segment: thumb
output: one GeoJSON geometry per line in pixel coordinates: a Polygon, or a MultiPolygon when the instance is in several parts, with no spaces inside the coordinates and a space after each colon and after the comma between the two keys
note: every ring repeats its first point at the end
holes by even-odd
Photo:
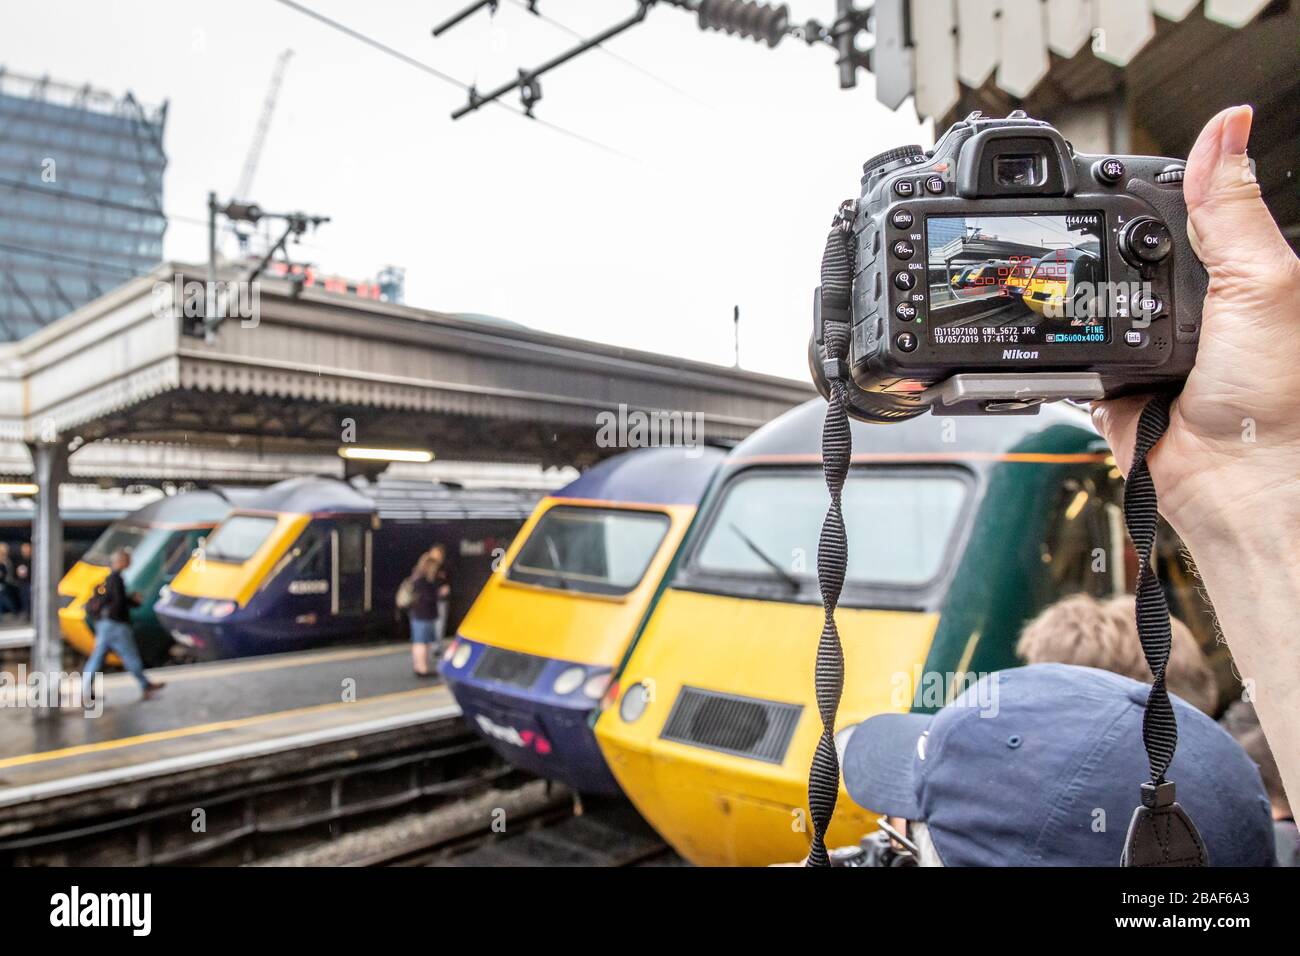
{"type": "Polygon", "coordinates": [[[1278,265],[1294,258],[1265,204],[1245,152],[1254,113],[1248,105],[1225,109],[1207,123],[1189,154],[1184,181],[1184,194],[1189,216],[1188,228],[1193,247],[1213,278],[1250,277],[1273,274],[1278,265]]]}

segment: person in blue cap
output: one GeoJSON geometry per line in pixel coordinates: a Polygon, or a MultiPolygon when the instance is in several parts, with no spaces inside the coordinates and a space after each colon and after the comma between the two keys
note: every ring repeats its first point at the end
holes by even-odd
{"type": "MultiPolygon", "coordinates": [[[[952,866],[1118,866],[1140,784],[1150,777],[1140,729],[1149,685],[1107,671],[1064,664],[1037,664],[988,674],[936,714],[892,713],[874,716],[853,728],[842,753],[843,782],[854,802],[884,816],[921,864],[952,866]]],[[[1177,799],[1198,827],[1213,866],[1268,866],[1274,863],[1274,839],[1270,803],[1257,768],[1239,744],[1212,719],[1179,698],[1172,697],[1178,728],[1178,747],[1168,776],[1177,782],[1177,799]]]]}

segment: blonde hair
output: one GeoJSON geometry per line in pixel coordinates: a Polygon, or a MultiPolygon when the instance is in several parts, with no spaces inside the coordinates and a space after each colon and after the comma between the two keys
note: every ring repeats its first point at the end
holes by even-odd
{"type": "MultiPolygon", "coordinates": [[[[1135,598],[1131,595],[1120,595],[1101,601],[1087,594],[1075,594],[1057,601],[1028,623],[1023,630],[1015,650],[1028,663],[1063,663],[1099,668],[1150,684],[1152,676],[1141,649],[1135,622],[1135,598]]],[[[1204,655],[1187,626],[1171,616],[1172,640],[1170,659],[1166,669],[1166,685],[1169,691],[1211,716],[1217,710],[1218,694],[1217,681],[1204,655]]]]}

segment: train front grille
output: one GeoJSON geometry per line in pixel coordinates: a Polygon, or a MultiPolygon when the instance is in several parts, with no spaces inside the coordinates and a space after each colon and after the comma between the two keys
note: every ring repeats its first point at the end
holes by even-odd
{"type": "Polygon", "coordinates": [[[776,764],[782,762],[803,708],[802,705],[780,703],[743,697],[684,686],[678,696],[660,735],[663,739],[776,764]]]}
{"type": "Polygon", "coordinates": [[[476,678],[501,682],[524,689],[530,688],[537,679],[547,662],[544,658],[487,646],[483,651],[473,673],[476,678]]]}
{"type": "Polygon", "coordinates": [[[189,610],[196,604],[199,599],[198,597],[175,592],[172,592],[166,603],[167,608],[173,610],[189,610]]]}

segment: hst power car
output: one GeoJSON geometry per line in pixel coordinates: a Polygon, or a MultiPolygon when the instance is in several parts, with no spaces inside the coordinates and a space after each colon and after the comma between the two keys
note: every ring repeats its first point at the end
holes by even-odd
{"type": "Polygon", "coordinates": [[[1003,287],[1006,295],[1017,298],[1022,297],[1040,260],[1036,258],[1027,256],[1013,259],[1003,287]]]}
{"type": "MultiPolygon", "coordinates": [[[[229,488],[187,491],[155,500],[111,524],[58,584],[59,623],[65,642],[86,656],[93,650],[94,636],[85,613],[85,603],[109,572],[109,560],[115,549],[130,549],[133,560],[123,576],[128,593],[139,593],[143,601],[130,614],[137,644],[147,667],[166,662],[173,644],[171,636],[154,615],[154,605],[162,588],[168,585],[203,539],[239,502],[252,499],[257,490],[229,488]]],[[[116,654],[109,657],[116,664],[116,654]]]]}
{"type": "Polygon", "coordinates": [[[452,585],[449,627],[458,621],[490,574],[492,566],[536,503],[537,495],[528,491],[465,489],[420,481],[383,480],[355,485],[329,478],[296,478],[277,483],[229,514],[209,536],[203,548],[191,556],[154,607],[160,623],[197,659],[211,659],[286,651],[400,632],[394,596],[420,554],[437,542],[445,545],[452,585]]]}
{"type": "MultiPolygon", "coordinates": [[[[661,596],[607,693],[594,729],[614,777],[643,816],[693,864],[755,865],[800,860],[808,851],[807,794],[809,763],[822,726],[814,696],[814,660],[823,617],[816,577],[818,535],[829,500],[819,463],[824,403],[816,400],[783,415],[737,446],[720,469],[661,596]]],[[[886,711],[936,710],[981,674],[1017,664],[1013,648],[1024,621],[1058,598],[1082,590],[1101,596],[1129,589],[1136,565],[1122,523],[1119,473],[1084,411],[1051,405],[1035,416],[942,418],[927,416],[892,425],[852,424],[854,461],[842,495],[849,553],[846,583],[837,615],[846,673],[837,735],[869,716],[886,711]]],[[[841,793],[828,844],[851,845],[873,827],[876,816],[841,793]]],[[[1199,619],[1175,599],[1174,612],[1190,623],[1199,619]]],[[[1212,628],[1200,634],[1212,646],[1212,628]]]]}
{"type": "Polygon", "coordinates": [[[607,459],[541,502],[467,616],[439,666],[468,722],[511,763],[585,793],[618,793],[588,722],[636,631],[646,615],[723,454],[711,447],[639,449],[607,459]]]}
{"type": "Polygon", "coordinates": [[[1041,258],[1020,297],[1025,305],[1040,316],[1050,313],[1059,319],[1064,311],[1064,304],[1076,296],[1085,285],[1098,283],[1102,277],[1101,259],[1096,255],[1076,248],[1054,250],[1041,258]]]}

